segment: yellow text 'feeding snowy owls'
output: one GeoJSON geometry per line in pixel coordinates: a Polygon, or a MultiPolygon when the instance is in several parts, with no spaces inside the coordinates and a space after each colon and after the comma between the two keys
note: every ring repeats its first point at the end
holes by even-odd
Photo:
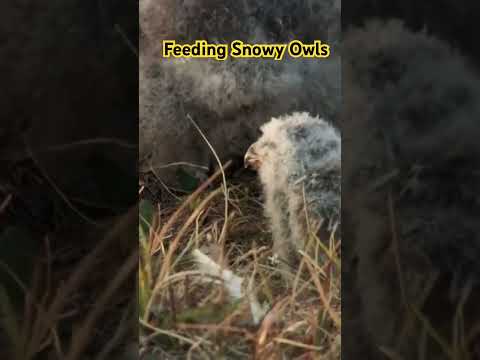
{"type": "Polygon", "coordinates": [[[198,40],[193,44],[179,44],[172,40],[163,40],[163,58],[209,58],[222,61],[230,57],[235,58],[253,58],[283,60],[287,54],[292,58],[326,58],[330,56],[330,46],[319,40],[315,40],[312,44],[306,44],[298,40],[294,40],[286,44],[247,44],[237,39],[229,44],[211,44],[204,40],[198,40]]]}

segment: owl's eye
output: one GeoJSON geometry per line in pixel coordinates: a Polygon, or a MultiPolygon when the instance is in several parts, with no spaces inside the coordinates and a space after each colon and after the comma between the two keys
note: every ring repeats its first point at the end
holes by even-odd
{"type": "Polygon", "coordinates": [[[305,127],[301,126],[297,126],[290,129],[288,129],[288,131],[290,135],[295,141],[299,141],[302,139],[306,138],[308,134],[308,130],[305,127]]]}
{"type": "Polygon", "coordinates": [[[268,141],[263,144],[263,146],[264,148],[269,149],[276,149],[277,147],[277,146],[274,142],[268,141]]]}

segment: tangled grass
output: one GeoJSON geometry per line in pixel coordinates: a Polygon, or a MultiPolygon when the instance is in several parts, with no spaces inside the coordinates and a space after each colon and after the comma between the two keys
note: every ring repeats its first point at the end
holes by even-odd
{"type": "MultiPolygon", "coordinates": [[[[280,272],[284,270],[272,255],[272,237],[265,219],[257,183],[246,175],[227,177],[224,171],[218,171],[192,193],[168,202],[156,203],[142,200],[140,213],[139,314],[141,359],[161,358],[172,359],[340,359],[340,243],[334,237],[322,242],[312,233],[312,238],[318,245],[318,251],[314,255],[302,253],[299,268],[290,270],[294,281],[286,281],[280,272]],[[206,254],[226,272],[231,271],[234,277],[242,280],[241,295],[235,297],[227,280],[203,272],[192,254],[196,250],[206,254]],[[264,310],[259,318],[255,306],[264,310]]],[[[147,187],[141,186],[140,193],[145,195],[147,187]]]]}
{"type": "MultiPolygon", "coordinates": [[[[65,233],[46,235],[33,267],[33,278],[27,282],[20,277],[16,270],[0,260],[0,275],[12,279],[14,291],[0,282],[0,345],[2,349],[2,359],[21,360],[45,359],[90,360],[103,360],[111,357],[122,360],[130,360],[137,357],[136,339],[132,320],[136,305],[131,296],[134,289],[133,282],[139,254],[131,249],[131,230],[136,222],[136,206],[130,212],[114,220],[106,221],[89,238],[79,225],[75,229],[69,228],[65,233]],[[83,240],[83,246],[71,247],[72,243],[80,244],[83,240]],[[76,230],[77,236],[71,235],[76,230]]],[[[12,232],[18,245],[23,241],[22,232],[12,232]]]]}

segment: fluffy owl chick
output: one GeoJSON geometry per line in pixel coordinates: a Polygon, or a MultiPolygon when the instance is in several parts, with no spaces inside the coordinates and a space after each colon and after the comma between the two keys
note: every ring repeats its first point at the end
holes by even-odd
{"type": "Polygon", "coordinates": [[[313,117],[307,113],[296,112],[290,115],[275,118],[261,127],[262,135],[257,142],[251,145],[245,156],[245,164],[258,171],[265,198],[265,212],[271,223],[274,242],[274,252],[282,260],[290,262],[297,250],[305,248],[308,237],[308,231],[316,231],[322,237],[333,230],[340,220],[341,154],[341,140],[339,132],[326,121],[318,117],[313,117]]]}

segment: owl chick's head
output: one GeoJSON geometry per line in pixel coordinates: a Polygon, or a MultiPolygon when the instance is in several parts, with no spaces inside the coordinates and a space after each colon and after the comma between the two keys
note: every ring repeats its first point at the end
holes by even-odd
{"type": "Polygon", "coordinates": [[[259,171],[265,167],[275,166],[277,172],[281,166],[291,174],[297,171],[302,172],[301,167],[305,170],[309,168],[328,168],[338,163],[340,147],[340,139],[337,131],[328,122],[304,112],[296,112],[292,114],[275,118],[261,127],[262,135],[257,141],[250,146],[245,155],[244,162],[246,167],[259,171]]]}

